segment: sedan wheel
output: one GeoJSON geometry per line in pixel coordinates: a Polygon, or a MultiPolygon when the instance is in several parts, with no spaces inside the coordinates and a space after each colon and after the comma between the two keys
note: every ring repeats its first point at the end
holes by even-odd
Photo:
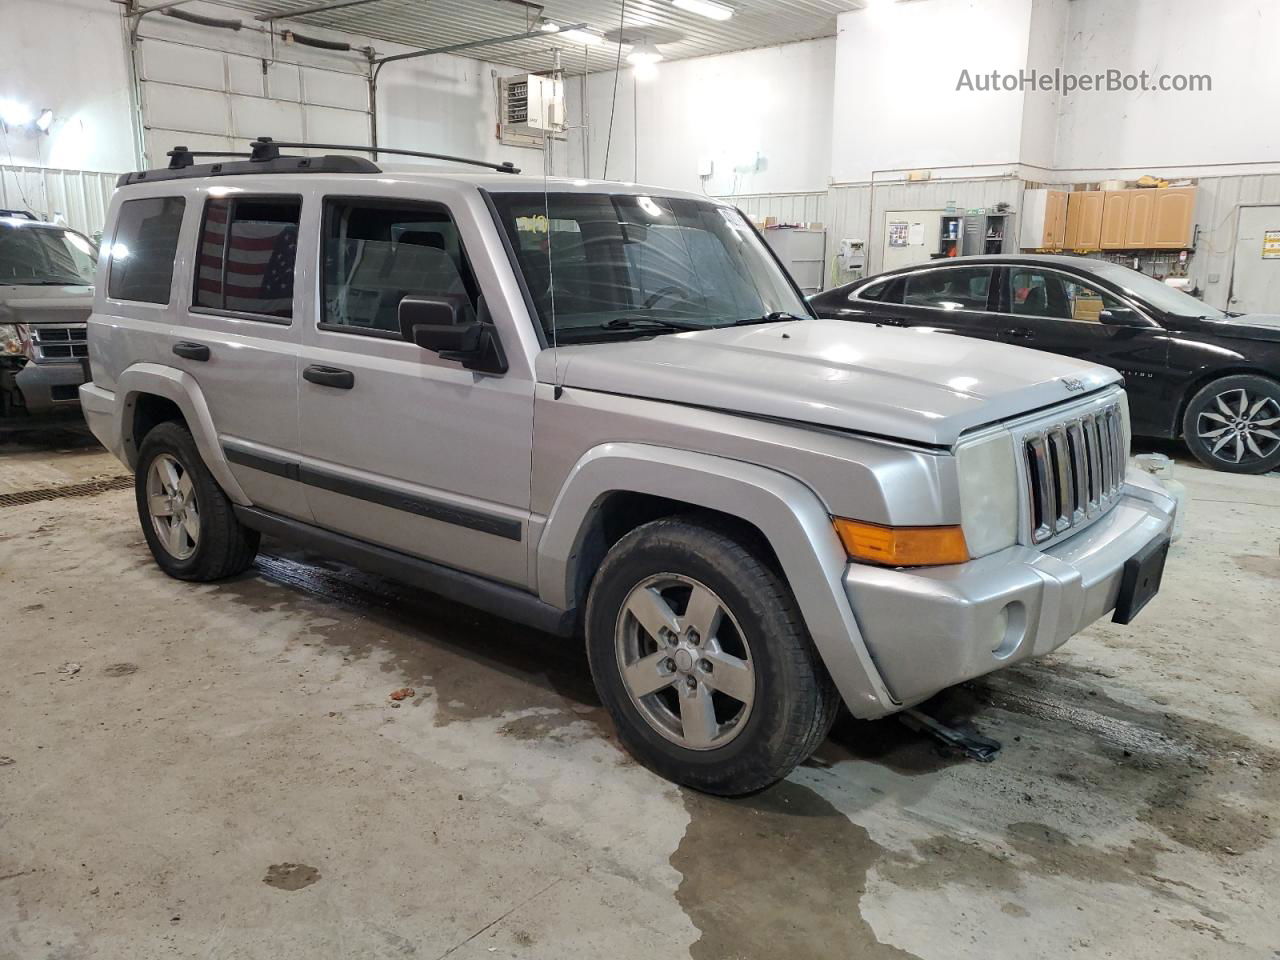
{"type": "Polygon", "coordinates": [[[1240,464],[1248,460],[1264,460],[1272,456],[1280,447],[1280,403],[1268,396],[1255,396],[1242,388],[1218,394],[1212,407],[1200,413],[1197,426],[1198,435],[1210,449],[1213,455],[1231,463],[1240,464]]]}
{"type": "Polygon", "coordinates": [[[1201,462],[1215,469],[1240,473],[1262,473],[1280,467],[1280,384],[1264,376],[1244,374],[1225,377],[1202,388],[1188,403],[1183,424],[1183,435],[1190,449],[1201,462]]]}

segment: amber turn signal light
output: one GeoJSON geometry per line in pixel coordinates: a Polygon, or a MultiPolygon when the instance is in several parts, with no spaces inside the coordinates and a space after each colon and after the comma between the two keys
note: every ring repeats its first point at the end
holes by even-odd
{"type": "Polygon", "coordinates": [[[836,517],[833,524],[850,559],[857,561],[897,567],[957,564],[967,562],[970,557],[963,532],[960,526],[892,527],[836,517]]]}

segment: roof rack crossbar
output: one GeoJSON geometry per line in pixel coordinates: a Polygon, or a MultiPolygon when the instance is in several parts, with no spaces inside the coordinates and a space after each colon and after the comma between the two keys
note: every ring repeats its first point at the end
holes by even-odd
{"type": "Polygon", "coordinates": [[[506,173],[517,174],[521,171],[509,161],[498,163],[431,152],[417,151],[374,146],[277,141],[269,137],[260,137],[251,144],[252,150],[251,159],[255,161],[273,160],[280,157],[279,149],[310,149],[339,150],[379,154],[384,153],[392,155],[416,157],[478,166],[506,173]]]}
{"type": "Polygon", "coordinates": [[[249,158],[251,153],[211,150],[193,151],[182,145],[175,147],[165,154],[170,158],[167,169],[181,169],[192,166],[195,158],[209,156],[240,157],[249,158]]]}

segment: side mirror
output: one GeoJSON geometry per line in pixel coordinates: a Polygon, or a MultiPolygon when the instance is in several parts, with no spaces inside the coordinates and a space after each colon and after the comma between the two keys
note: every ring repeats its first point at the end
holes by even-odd
{"type": "Polygon", "coordinates": [[[399,304],[398,316],[402,337],[422,348],[436,353],[444,359],[460,362],[465,367],[491,373],[505,373],[508,366],[496,330],[489,321],[487,310],[481,298],[478,316],[467,300],[461,297],[435,298],[404,297],[399,304]]]}
{"type": "Polygon", "coordinates": [[[1099,321],[1105,325],[1128,327],[1147,327],[1147,323],[1139,313],[1130,307],[1115,307],[1102,310],[1099,314],[1099,321]]]}

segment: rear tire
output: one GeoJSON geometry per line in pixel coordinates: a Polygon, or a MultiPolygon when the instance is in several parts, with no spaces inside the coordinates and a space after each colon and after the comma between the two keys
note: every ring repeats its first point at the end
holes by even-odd
{"type": "Polygon", "coordinates": [[[625,748],[640,762],[666,779],[709,793],[732,797],[772,786],[810,756],[828,734],[841,700],[813,645],[787,583],[762,558],[764,552],[747,537],[708,518],[665,518],[643,525],[622,538],[607,555],[593,581],[586,610],[587,645],[593,678],[625,748]]]}
{"type": "Polygon", "coordinates": [[[1233,473],[1256,474],[1269,472],[1280,467],[1280,383],[1264,376],[1243,374],[1223,377],[1201,388],[1189,401],[1183,419],[1183,437],[1193,455],[1209,468],[1233,473]]]}
{"type": "Polygon", "coordinates": [[[242,572],[251,565],[259,547],[260,534],[242,525],[235,517],[233,507],[200,457],[193,436],[183,424],[172,421],[159,424],[144,436],[135,473],[135,496],[140,520],[147,543],[159,567],[176,579],[201,582],[222,579],[242,572]]]}

